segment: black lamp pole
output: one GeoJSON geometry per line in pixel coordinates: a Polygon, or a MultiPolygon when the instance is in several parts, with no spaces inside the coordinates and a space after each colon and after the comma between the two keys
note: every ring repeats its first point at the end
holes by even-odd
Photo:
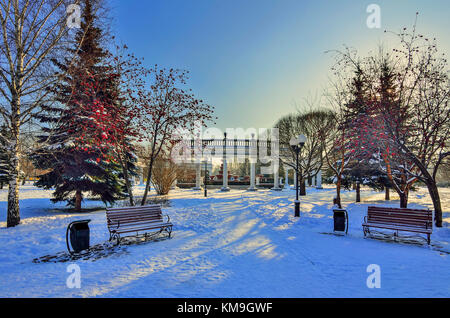
{"type": "Polygon", "coordinates": [[[204,188],[204,197],[207,197],[207,185],[208,173],[207,166],[207,162],[205,159],[205,173],[204,188]]]}
{"type": "Polygon", "coordinates": [[[299,170],[299,156],[300,148],[299,146],[295,146],[296,156],[296,192],[295,211],[295,217],[300,217],[300,210],[299,191],[299,184],[298,180],[299,170]]]}
{"type": "Polygon", "coordinates": [[[306,141],[306,137],[304,135],[300,135],[297,137],[292,137],[290,141],[290,145],[296,156],[296,181],[295,179],[296,187],[296,191],[295,210],[295,217],[300,217],[300,211],[299,190],[299,154],[306,141]]]}

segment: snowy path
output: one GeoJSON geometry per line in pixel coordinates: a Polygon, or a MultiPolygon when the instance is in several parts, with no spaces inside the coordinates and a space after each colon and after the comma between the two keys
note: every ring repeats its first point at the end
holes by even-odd
{"type": "MultiPolygon", "coordinates": [[[[18,228],[5,229],[3,212],[0,221],[0,297],[73,297],[333,297],[450,297],[450,270],[449,255],[445,252],[450,250],[449,206],[445,200],[450,196],[447,188],[442,193],[447,227],[435,231],[431,238],[436,247],[392,243],[363,238],[361,224],[369,203],[351,204],[354,193],[346,192],[344,196],[350,216],[349,235],[345,237],[323,234],[332,231],[332,219],[329,202],[334,193],[332,189],[318,190],[310,189],[308,196],[301,198],[302,217],[293,218],[293,191],[273,192],[266,190],[251,192],[236,190],[226,193],[211,190],[206,200],[199,191],[177,190],[170,195],[171,207],[163,208],[175,225],[173,239],[126,247],[113,256],[97,260],[80,260],[76,262],[81,268],[82,285],[80,289],[68,289],[66,285],[68,263],[31,263],[33,258],[65,250],[65,228],[71,220],[91,218],[91,244],[104,242],[108,238],[104,212],[100,211],[86,215],[55,212],[56,207],[50,204],[42,190],[27,189],[22,202],[23,223],[18,228]],[[366,269],[369,264],[378,264],[381,268],[381,289],[369,289],[366,285],[367,274],[366,269]]],[[[429,206],[422,193],[412,194],[411,206],[429,206]]],[[[364,190],[362,200],[379,200],[383,195],[364,190]]],[[[5,212],[6,204],[3,200],[0,204],[0,210],[5,212]]],[[[90,205],[99,205],[94,201],[86,201],[90,205]]],[[[399,202],[393,201],[389,204],[395,206],[399,202]]]]}

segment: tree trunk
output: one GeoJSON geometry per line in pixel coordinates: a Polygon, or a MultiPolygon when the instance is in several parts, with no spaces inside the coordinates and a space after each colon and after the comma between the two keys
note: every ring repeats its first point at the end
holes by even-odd
{"type": "Polygon", "coordinates": [[[341,188],[341,179],[339,176],[336,184],[336,203],[340,209],[341,207],[342,209],[341,200],[340,192],[341,188]]]}
{"type": "Polygon", "coordinates": [[[126,177],[126,185],[129,197],[129,201],[131,206],[135,206],[134,198],[132,190],[132,186],[130,181],[127,175],[126,177]]]}
{"type": "Polygon", "coordinates": [[[124,160],[120,154],[119,157],[121,164],[126,187],[128,195],[129,195],[129,201],[131,206],[135,206],[134,198],[133,194],[132,187],[129,176],[128,171],[128,163],[125,157],[125,159],[124,160]]]}
{"type": "Polygon", "coordinates": [[[306,194],[306,188],[305,179],[303,178],[301,178],[300,185],[300,189],[299,193],[300,191],[299,195],[301,196],[305,196],[306,194]]]}
{"type": "Polygon", "coordinates": [[[431,174],[430,174],[426,168],[420,161],[416,160],[415,161],[415,162],[421,171],[423,175],[425,178],[425,182],[427,186],[429,193],[433,203],[435,223],[436,227],[442,227],[442,210],[439,193],[435,180],[431,174]]]}
{"type": "Polygon", "coordinates": [[[83,193],[79,190],[77,190],[75,196],[75,205],[74,207],[75,211],[81,211],[82,194],[83,193]]]}
{"type": "Polygon", "coordinates": [[[388,201],[390,200],[390,191],[389,187],[385,187],[385,200],[388,201]]]}
{"type": "Polygon", "coordinates": [[[141,202],[141,206],[144,206],[147,200],[148,193],[152,176],[153,161],[154,161],[152,157],[148,168],[147,179],[144,194],[141,202]]]}
{"type": "Polygon", "coordinates": [[[436,227],[442,227],[442,209],[438,189],[436,184],[437,183],[432,180],[426,180],[429,193],[433,203],[434,208],[434,212],[435,222],[436,227]]]}
{"type": "Polygon", "coordinates": [[[356,202],[361,202],[360,193],[360,183],[358,182],[356,182],[356,188],[355,186],[356,192],[356,202]]]}
{"type": "Polygon", "coordinates": [[[400,201],[400,208],[407,208],[408,200],[408,193],[406,192],[401,192],[403,193],[399,193],[400,201]]]}
{"type": "MultiPolygon", "coordinates": [[[[421,160],[409,151],[408,151],[413,161],[421,171],[428,189],[430,196],[432,200],[435,212],[435,225],[438,227],[442,227],[442,209],[438,189],[435,180],[435,174],[431,175],[426,167],[421,160]]],[[[439,167],[435,167],[436,170],[439,167]]],[[[409,149],[404,149],[407,150],[409,149]]]]}
{"type": "Polygon", "coordinates": [[[8,193],[8,202],[7,223],[7,227],[13,227],[19,224],[20,222],[19,196],[19,187],[18,164],[18,160],[13,160],[11,167],[12,169],[10,177],[8,193]]]}
{"type": "Polygon", "coordinates": [[[19,177],[20,166],[19,157],[19,131],[18,112],[17,110],[15,119],[13,125],[14,140],[12,141],[11,148],[11,162],[10,166],[11,168],[9,185],[8,194],[8,200],[7,223],[7,227],[14,227],[20,223],[19,195],[19,186],[20,182],[19,177]]]}

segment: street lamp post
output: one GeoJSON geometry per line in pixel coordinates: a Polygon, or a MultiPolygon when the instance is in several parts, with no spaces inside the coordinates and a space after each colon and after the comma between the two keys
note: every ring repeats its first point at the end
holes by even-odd
{"type": "Polygon", "coordinates": [[[299,184],[298,180],[299,174],[299,154],[306,141],[306,137],[304,135],[300,135],[296,137],[292,137],[290,141],[290,145],[293,151],[295,152],[296,156],[296,181],[295,179],[296,187],[296,191],[295,210],[295,217],[300,217],[300,211],[299,190],[299,184]]]}
{"type": "Polygon", "coordinates": [[[207,181],[209,177],[207,167],[207,160],[205,160],[205,172],[204,187],[204,197],[207,197],[207,181]]]}

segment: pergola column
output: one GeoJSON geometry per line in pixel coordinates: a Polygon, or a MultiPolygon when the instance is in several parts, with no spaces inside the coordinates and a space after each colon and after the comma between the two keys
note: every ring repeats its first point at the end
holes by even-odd
{"type": "Polygon", "coordinates": [[[140,169],[139,177],[139,181],[140,183],[138,184],[143,185],[144,185],[144,172],[143,168],[140,169]]]}
{"type": "Polygon", "coordinates": [[[171,189],[176,189],[177,187],[177,179],[175,179],[171,187],[171,189]]]}
{"type": "Polygon", "coordinates": [[[323,189],[322,186],[322,172],[323,171],[319,170],[316,177],[316,189],[323,189]]]}
{"type": "Polygon", "coordinates": [[[313,175],[312,180],[312,186],[315,187],[316,185],[316,173],[314,170],[312,174],[313,175]]]}
{"type": "Polygon", "coordinates": [[[224,133],[223,146],[223,186],[221,189],[221,191],[230,191],[230,189],[228,186],[228,178],[227,159],[226,155],[227,149],[227,133],[224,133]]]}
{"type": "Polygon", "coordinates": [[[275,191],[279,191],[283,190],[279,187],[279,167],[278,163],[275,163],[274,166],[274,187],[271,189],[275,191]]]}
{"type": "Polygon", "coordinates": [[[297,176],[297,172],[294,168],[294,183],[292,189],[295,190],[296,188],[297,176]]]}
{"type": "Polygon", "coordinates": [[[255,183],[255,169],[256,163],[252,161],[250,161],[250,187],[247,189],[250,191],[256,191],[257,189],[255,183]]]}
{"type": "Polygon", "coordinates": [[[201,167],[200,163],[196,163],[196,184],[193,190],[201,190],[201,167]]]}
{"type": "Polygon", "coordinates": [[[231,189],[228,186],[228,176],[227,161],[226,156],[224,153],[223,164],[223,188],[222,186],[221,191],[228,191],[231,189]]]}
{"type": "Polygon", "coordinates": [[[286,166],[284,167],[285,171],[285,176],[284,189],[289,189],[289,179],[288,181],[289,173],[289,167],[286,166]]]}

